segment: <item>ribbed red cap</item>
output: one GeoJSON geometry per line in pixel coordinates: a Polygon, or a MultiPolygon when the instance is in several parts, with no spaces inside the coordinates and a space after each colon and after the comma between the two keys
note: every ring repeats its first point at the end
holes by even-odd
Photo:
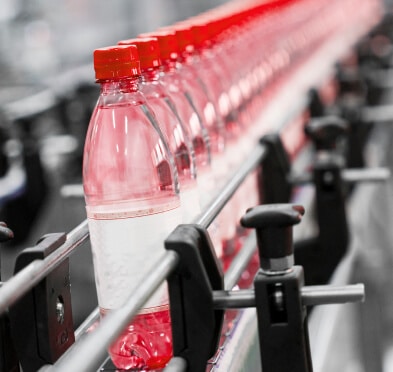
{"type": "Polygon", "coordinates": [[[153,37],[146,37],[142,38],[136,38],[119,41],[117,45],[134,45],[137,47],[140,61],[141,70],[144,70],[161,66],[160,53],[160,47],[157,38],[153,37]]]}
{"type": "Polygon", "coordinates": [[[130,45],[119,45],[96,49],[94,52],[94,66],[96,78],[98,80],[105,80],[130,77],[138,76],[141,74],[138,50],[136,46],[130,45]]]}
{"type": "Polygon", "coordinates": [[[172,30],[162,30],[158,31],[155,31],[138,35],[138,38],[156,38],[159,46],[160,54],[162,61],[171,60],[176,60],[179,52],[179,48],[175,32],[172,30]]]}
{"type": "Polygon", "coordinates": [[[207,24],[207,22],[201,19],[195,18],[187,21],[184,21],[189,23],[192,34],[193,46],[194,44],[195,49],[200,49],[206,47],[206,46],[210,39],[209,36],[209,32],[207,24]]]}
{"type": "Polygon", "coordinates": [[[209,15],[207,14],[200,17],[200,19],[202,19],[205,25],[208,39],[213,42],[222,31],[222,20],[215,15],[209,15]]]}
{"type": "Polygon", "coordinates": [[[160,28],[160,30],[167,30],[174,31],[177,39],[179,53],[182,53],[186,51],[191,52],[194,48],[193,32],[192,31],[190,25],[185,22],[181,22],[183,23],[177,23],[177,24],[160,28]]]}

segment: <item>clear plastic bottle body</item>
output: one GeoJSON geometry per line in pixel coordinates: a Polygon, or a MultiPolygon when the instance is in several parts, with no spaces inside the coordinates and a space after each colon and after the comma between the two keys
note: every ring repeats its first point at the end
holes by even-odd
{"type": "Polygon", "coordinates": [[[163,85],[174,102],[179,115],[183,122],[191,140],[194,148],[196,168],[197,168],[197,181],[199,192],[199,196],[201,208],[205,208],[208,204],[215,186],[211,176],[211,160],[210,139],[209,134],[204,124],[204,118],[198,111],[194,102],[192,95],[185,87],[176,67],[176,63],[172,61],[165,61],[163,67],[163,71],[161,79],[163,85]]]}
{"type": "Polygon", "coordinates": [[[162,69],[161,80],[162,84],[170,96],[174,103],[180,118],[182,121],[190,139],[191,139],[193,145],[198,176],[200,171],[210,167],[211,158],[210,149],[210,141],[208,132],[204,124],[204,121],[201,115],[196,108],[192,96],[189,91],[186,90],[176,68],[176,63],[171,61],[165,61],[162,69]]]}
{"type": "MultiPolygon", "coordinates": [[[[216,176],[220,179],[219,184],[230,178],[231,174],[242,162],[250,149],[249,143],[245,134],[245,128],[238,111],[242,103],[239,90],[235,91],[231,87],[231,80],[236,70],[235,60],[231,60],[232,64],[231,69],[221,59],[221,55],[213,53],[213,42],[206,42],[198,48],[198,52],[189,58],[195,69],[204,72],[201,76],[212,96],[224,121],[225,135],[225,148],[223,152],[216,154],[219,166],[215,168],[216,172],[216,176]],[[232,96],[236,93],[236,99],[232,96]]],[[[239,241],[236,235],[237,231],[238,217],[247,201],[242,201],[247,195],[242,191],[235,194],[221,212],[218,219],[221,241],[223,268],[227,268],[239,247],[239,241]]],[[[247,190],[242,185],[241,190],[247,190]]],[[[234,47],[232,56],[235,54],[234,47]]]]}
{"type": "Polygon", "coordinates": [[[198,74],[185,55],[177,65],[178,70],[186,89],[190,94],[197,110],[203,117],[204,124],[208,132],[210,140],[210,145],[212,157],[212,163],[214,163],[214,155],[223,151],[225,144],[224,124],[222,119],[220,116],[218,111],[203,82],[198,75],[198,74]]]}
{"type": "MultiPolygon", "coordinates": [[[[216,186],[213,175],[212,177],[210,139],[209,134],[204,124],[204,118],[199,112],[194,102],[192,93],[184,86],[182,77],[180,76],[179,71],[176,67],[176,62],[171,60],[165,60],[163,66],[160,80],[175,104],[178,113],[191,139],[194,149],[197,172],[198,197],[201,210],[205,210],[211,201],[212,197],[216,191],[216,186]]],[[[218,258],[222,256],[222,250],[217,223],[214,221],[208,230],[218,258]]]]}
{"type": "Polygon", "coordinates": [[[141,90],[154,114],[152,121],[156,121],[167,140],[170,150],[174,156],[175,162],[177,168],[180,190],[181,207],[183,212],[183,223],[190,223],[195,216],[199,214],[200,210],[200,206],[196,178],[195,155],[192,143],[178,113],[175,104],[161,83],[158,69],[151,69],[142,73],[142,79],[141,90]]]}
{"type": "Polygon", "coordinates": [[[207,90],[208,90],[221,117],[224,123],[225,131],[232,130],[232,127],[238,127],[238,115],[231,102],[225,84],[227,81],[225,71],[223,71],[224,65],[211,53],[209,48],[205,47],[206,48],[199,48],[198,53],[194,53],[191,60],[195,70],[204,72],[200,76],[200,77],[207,90]]]}
{"type": "MultiPolygon", "coordinates": [[[[181,216],[177,176],[173,158],[162,134],[159,129],[155,127],[146,114],[149,110],[143,95],[139,92],[137,79],[125,79],[119,81],[103,82],[99,99],[91,119],[85,143],[83,171],[83,180],[99,306],[102,314],[121,306],[143,279],[164,250],[163,241],[181,221],[181,216]]],[[[171,331],[168,313],[168,303],[166,290],[163,286],[149,301],[138,316],[137,320],[130,325],[125,332],[110,348],[111,359],[118,368],[155,368],[158,358],[163,365],[171,358],[171,331]],[[139,322],[149,324],[143,331],[135,325],[139,322]]]]}
{"type": "MultiPolygon", "coordinates": [[[[230,163],[225,151],[226,147],[226,141],[225,124],[221,116],[209,91],[210,86],[205,86],[202,79],[198,75],[196,67],[193,64],[193,58],[191,54],[184,53],[181,64],[179,64],[179,72],[184,80],[185,85],[190,91],[197,106],[204,114],[204,118],[209,134],[211,150],[211,175],[204,175],[203,182],[206,188],[211,188],[211,192],[207,194],[202,203],[207,206],[211,201],[212,196],[221,188],[228,179],[230,168],[230,163]]],[[[236,229],[232,222],[233,210],[233,204],[231,201],[219,215],[215,222],[209,230],[211,236],[215,246],[216,253],[219,258],[223,258],[228,241],[233,241],[236,229]]]]}

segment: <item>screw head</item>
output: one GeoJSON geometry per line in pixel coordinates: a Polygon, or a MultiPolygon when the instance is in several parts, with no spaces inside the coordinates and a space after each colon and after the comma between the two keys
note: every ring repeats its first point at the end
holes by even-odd
{"type": "Polygon", "coordinates": [[[332,184],[334,180],[334,176],[332,172],[328,171],[323,174],[323,179],[324,183],[328,185],[332,184]]]}
{"type": "Polygon", "coordinates": [[[58,323],[61,324],[64,322],[65,316],[65,309],[64,304],[61,298],[62,297],[58,297],[56,301],[56,314],[58,323]]]}

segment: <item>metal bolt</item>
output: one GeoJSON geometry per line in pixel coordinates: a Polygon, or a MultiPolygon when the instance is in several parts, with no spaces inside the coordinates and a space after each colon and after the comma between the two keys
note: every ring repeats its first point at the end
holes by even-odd
{"type": "Polygon", "coordinates": [[[284,295],[280,284],[275,291],[274,294],[274,298],[276,309],[276,310],[281,312],[282,311],[284,310],[284,295]]]}
{"type": "Polygon", "coordinates": [[[329,185],[330,183],[331,185],[334,179],[333,173],[328,171],[323,174],[323,179],[324,183],[329,185]]]}
{"type": "Polygon", "coordinates": [[[4,222],[0,222],[0,242],[5,242],[11,240],[14,236],[14,234],[12,230],[10,230],[4,222]]]}
{"type": "Polygon", "coordinates": [[[65,316],[65,311],[64,304],[62,301],[61,297],[58,297],[56,303],[56,314],[58,323],[61,324],[64,322],[65,316]]]}

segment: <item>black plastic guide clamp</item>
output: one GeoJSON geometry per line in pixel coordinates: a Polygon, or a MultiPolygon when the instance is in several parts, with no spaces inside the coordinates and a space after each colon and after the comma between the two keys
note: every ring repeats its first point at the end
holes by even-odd
{"type": "Polygon", "coordinates": [[[349,126],[347,122],[339,117],[330,115],[319,118],[312,119],[305,128],[305,132],[307,135],[313,142],[317,151],[330,151],[336,149],[337,142],[339,138],[344,136],[349,130],[349,126]]]}
{"type": "Polygon", "coordinates": [[[358,77],[351,74],[346,74],[340,73],[338,81],[340,88],[340,96],[332,106],[324,107],[317,90],[311,89],[310,96],[309,110],[312,118],[322,120],[330,116],[334,116],[342,118],[348,122],[346,133],[346,162],[347,166],[356,168],[363,167],[365,163],[363,153],[366,142],[370,129],[370,125],[362,120],[361,113],[362,108],[365,102],[366,89],[358,77]]]}
{"type": "Polygon", "coordinates": [[[301,289],[304,284],[303,267],[293,265],[292,225],[299,223],[304,212],[303,207],[298,205],[277,204],[259,206],[249,210],[241,220],[242,226],[256,229],[257,239],[261,263],[261,268],[254,281],[256,307],[257,311],[262,367],[263,372],[289,371],[294,372],[312,372],[312,366],[306,319],[306,309],[301,300],[301,289]]]}
{"type": "Polygon", "coordinates": [[[279,134],[268,134],[261,138],[260,142],[267,147],[268,151],[262,162],[262,171],[258,176],[260,194],[259,199],[262,204],[283,203],[289,202],[292,191],[292,185],[288,182],[287,178],[290,171],[290,161],[287,153],[285,150],[281,140],[279,134]]]}
{"type": "Polygon", "coordinates": [[[216,257],[208,234],[206,230],[197,225],[179,225],[165,242],[165,249],[176,251],[180,257],[180,263],[175,271],[168,279],[173,339],[173,352],[175,357],[182,357],[187,361],[187,372],[197,372],[206,370],[206,363],[216,352],[221,333],[224,311],[214,309],[213,298],[213,290],[223,290],[223,275],[216,257]]]}
{"type": "Polygon", "coordinates": [[[311,120],[305,129],[306,133],[314,143],[316,151],[312,174],[297,176],[292,175],[288,178],[292,184],[311,182],[315,184],[316,211],[319,229],[318,238],[297,242],[295,248],[295,262],[303,267],[307,273],[306,284],[323,284],[327,283],[336,267],[347,251],[349,240],[349,231],[346,213],[346,200],[348,188],[348,184],[364,181],[384,181],[390,176],[389,171],[382,168],[358,169],[346,169],[345,158],[343,154],[336,145],[337,141],[348,133],[349,125],[345,120],[335,116],[328,116],[311,120]]]}
{"type": "Polygon", "coordinates": [[[174,359],[186,365],[186,372],[202,372],[206,370],[206,363],[216,352],[221,332],[224,309],[237,308],[256,307],[258,322],[261,356],[263,372],[291,371],[296,372],[312,372],[312,366],[306,318],[306,306],[333,303],[339,303],[362,300],[365,291],[362,286],[339,288],[327,286],[304,287],[303,268],[293,264],[292,225],[299,223],[304,212],[303,206],[285,204],[259,205],[249,210],[241,221],[243,226],[256,228],[261,267],[254,281],[254,290],[243,290],[229,291],[223,290],[222,274],[206,230],[197,225],[179,225],[165,242],[166,249],[175,250],[180,257],[180,262],[175,272],[168,278],[173,337],[174,359]]]}
{"type": "MultiPolygon", "coordinates": [[[[0,371],[9,372],[19,372],[19,362],[14,349],[12,341],[11,334],[8,312],[0,316],[0,371]]],[[[0,243],[6,242],[10,240],[15,236],[12,230],[10,230],[4,222],[0,222],[0,243]]],[[[1,255],[0,257],[0,275],[1,273],[1,255]]]]}
{"type": "MultiPolygon", "coordinates": [[[[74,335],[71,302],[69,270],[69,262],[67,258],[57,268],[53,270],[35,287],[18,301],[9,311],[11,324],[12,336],[17,354],[24,372],[36,371],[45,364],[52,364],[63,354],[74,341],[74,335]]],[[[42,260],[64,243],[66,238],[65,233],[54,233],[43,236],[35,247],[23,250],[16,259],[15,274],[35,260],[42,260]]]]}
{"type": "Polygon", "coordinates": [[[305,129],[306,133],[314,143],[317,151],[313,168],[312,180],[315,185],[316,211],[319,230],[318,239],[298,242],[295,247],[295,263],[304,267],[307,274],[306,284],[323,284],[327,283],[338,264],[347,251],[349,236],[348,225],[346,215],[345,194],[341,174],[344,165],[344,159],[335,148],[337,140],[347,132],[348,124],[342,119],[332,116],[312,120],[305,129]]]}

